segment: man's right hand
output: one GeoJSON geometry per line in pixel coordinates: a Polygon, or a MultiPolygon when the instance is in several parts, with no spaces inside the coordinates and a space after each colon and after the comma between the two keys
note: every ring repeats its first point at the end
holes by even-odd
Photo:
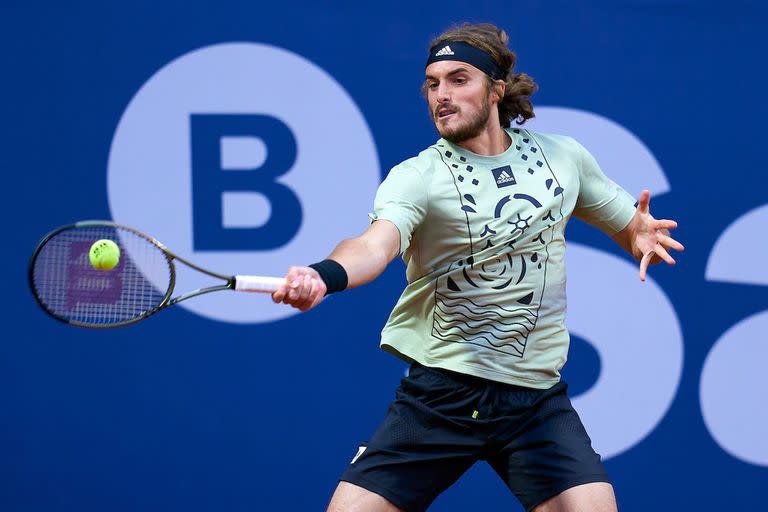
{"type": "MultiPolygon", "coordinates": [[[[399,254],[400,242],[400,231],[391,221],[379,220],[372,223],[362,235],[339,243],[327,259],[332,259],[343,267],[347,275],[347,288],[353,288],[369,282],[382,273],[389,262],[399,254]]],[[[327,286],[316,270],[310,267],[303,266],[299,267],[291,267],[285,277],[287,283],[272,294],[273,302],[284,303],[303,311],[307,311],[322,302],[327,292],[327,286]]]]}
{"type": "Polygon", "coordinates": [[[285,303],[302,311],[306,311],[318,305],[324,298],[327,290],[324,282],[313,268],[307,267],[290,267],[285,277],[286,283],[276,291],[272,293],[272,298],[275,303],[285,303]]]}

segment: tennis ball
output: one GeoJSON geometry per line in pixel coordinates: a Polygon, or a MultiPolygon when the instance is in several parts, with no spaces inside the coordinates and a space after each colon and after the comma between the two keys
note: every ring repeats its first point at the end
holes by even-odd
{"type": "Polygon", "coordinates": [[[89,257],[90,261],[93,267],[98,270],[110,270],[118,265],[120,257],[120,250],[117,244],[111,240],[107,239],[98,240],[90,246],[89,257]]]}

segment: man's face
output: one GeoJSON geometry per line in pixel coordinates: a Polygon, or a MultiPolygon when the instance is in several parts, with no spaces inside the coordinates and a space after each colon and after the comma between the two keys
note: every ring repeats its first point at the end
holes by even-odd
{"type": "Polygon", "coordinates": [[[431,64],[427,67],[424,87],[431,116],[440,135],[447,140],[457,143],[473,138],[480,134],[488,122],[491,110],[491,93],[486,74],[468,63],[453,61],[439,61],[431,64]]]}

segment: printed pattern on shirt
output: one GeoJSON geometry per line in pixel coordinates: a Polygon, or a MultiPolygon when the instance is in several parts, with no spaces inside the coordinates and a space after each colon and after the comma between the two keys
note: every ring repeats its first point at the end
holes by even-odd
{"type": "Polygon", "coordinates": [[[522,129],[522,136],[516,143],[517,152],[506,165],[489,169],[467,161],[466,157],[457,155],[442,145],[433,146],[453,176],[458,199],[456,207],[465,215],[470,243],[465,256],[450,264],[449,269],[436,280],[435,301],[432,335],[444,341],[473,344],[520,358],[524,357],[529,335],[535,328],[541,307],[549,258],[548,244],[555,238],[555,226],[564,220],[563,209],[564,191],[541,149],[531,134],[522,129]]]}

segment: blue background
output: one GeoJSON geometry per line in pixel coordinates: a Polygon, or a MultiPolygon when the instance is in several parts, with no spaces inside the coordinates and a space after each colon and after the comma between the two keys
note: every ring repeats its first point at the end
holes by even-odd
{"type": "MultiPolygon", "coordinates": [[[[768,469],[740,461],[724,452],[707,432],[699,407],[699,376],[707,352],[723,332],[748,315],[768,309],[765,287],[707,282],[703,272],[714,241],[741,214],[766,203],[764,99],[767,11],[757,2],[712,3],[677,1],[534,2],[454,1],[322,4],[315,2],[21,2],[5,0],[0,7],[1,102],[0,162],[4,177],[2,209],[7,226],[1,264],[6,268],[0,367],[0,510],[322,510],[351,456],[381,420],[405,365],[377,348],[377,335],[404,283],[402,263],[396,262],[374,283],[338,296],[306,314],[263,325],[236,325],[211,321],[177,307],[133,327],[103,332],[69,328],[45,316],[35,305],[26,285],[26,261],[40,236],[58,225],[85,218],[110,218],[106,192],[106,161],[115,128],[129,100],[151,75],[174,58],[201,47],[229,41],[252,41],[283,47],[321,66],[347,90],[367,119],[378,149],[382,173],[435,139],[419,90],[427,40],[458,20],[491,21],[508,30],[522,70],[534,76],[541,87],[533,102],[592,111],[619,122],[638,136],[653,152],[670,180],[671,192],[654,199],[654,209],[680,221],[679,237],[688,246],[675,269],[656,267],[652,272],[675,306],[684,334],[685,356],[681,384],[670,411],[652,433],[632,449],[608,461],[622,510],[753,510],[765,508],[764,490],[768,469]]],[[[487,466],[479,465],[436,501],[432,510],[519,510],[517,503],[487,466]]],[[[599,372],[599,361],[588,344],[576,338],[566,374],[577,393],[591,386],[599,372]]],[[[621,251],[598,231],[573,222],[567,235],[572,239],[618,255],[621,251]]]]}

